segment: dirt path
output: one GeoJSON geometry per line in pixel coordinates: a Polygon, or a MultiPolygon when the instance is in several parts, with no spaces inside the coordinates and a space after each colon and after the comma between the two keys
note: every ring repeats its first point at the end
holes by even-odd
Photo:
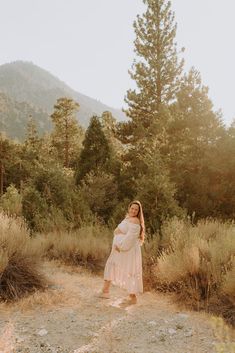
{"type": "Polygon", "coordinates": [[[139,299],[138,304],[127,307],[120,305],[121,301],[126,297],[126,292],[116,287],[111,288],[112,299],[97,299],[95,293],[102,287],[102,278],[88,273],[81,269],[74,272],[69,267],[59,266],[52,263],[45,263],[45,271],[53,283],[45,293],[38,293],[10,307],[2,304],[0,308],[0,329],[2,340],[0,337],[0,352],[8,353],[12,352],[23,353],[125,353],[212,353],[216,352],[215,346],[216,340],[214,336],[210,317],[204,314],[181,311],[172,304],[170,298],[149,292],[144,293],[139,299]],[[3,340],[3,330],[6,334],[3,340]]]}

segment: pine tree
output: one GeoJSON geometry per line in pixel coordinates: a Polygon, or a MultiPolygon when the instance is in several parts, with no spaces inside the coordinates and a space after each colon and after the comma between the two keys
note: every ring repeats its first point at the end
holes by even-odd
{"type": "Polygon", "coordinates": [[[212,215],[213,209],[216,206],[209,195],[214,183],[217,183],[216,178],[212,177],[211,168],[213,164],[212,156],[218,153],[218,146],[225,133],[224,127],[219,113],[213,112],[213,105],[208,96],[208,88],[203,85],[198,71],[191,69],[188,74],[185,74],[180,89],[177,94],[177,101],[171,106],[172,116],[174,118],[169,126],[168,132],[169,138],[168,148],[169,164],[172,179],[176,184],[178,190],[177,197],[181,206],[185,207],[191,215],[195,211],[197,216],[202,217],[212,215]]]}
{"type": "Polygon", "coordinates": [[[110,167],[111,152],[108,140],[105,135],[102,129],[102,125],[97,116],[93,116],[90,121],[90,123],[87,129],[83,143],[83,148],[79,159],[77,168],[76,177],[77,184],[80,184],[81,180],[85,177],[85,175],[91,171],[98,171],[96,170],[109,171],[110,167]]]}
{"type": "Polygon", "coordinates": [[[3,194],[4,186],[5,166],[5,149],[6,151],[4,138],[1,133],[0,135],[0,196],[4,195],[3,194]]]}
{"type": "Polygon", "coordinates": [[[122,143],[118,140],[116,136],[117,134],[117,122],[115,118],[113,117],[112,113],[108,111],[104,111],[101,116],[101,122],[102,128],[109,143],[113,151],[113,154],[117,156],[121,156],[123,153],[123,147],[122,143]]]}
{"type": "Polygon", "coordinates": [[[23,177],[24,172],[22,170],[22,148],[21,144],[15,142],[7,138],[2,134],[0,132],[0,196],[5,192],[7,187],[13,184],[19,189],[21,188],[21,181],[23,177]]]}
{"type": "Polygon", "coordinates": [[[125,143],[132,143],[146,137],[147,129],[151,130],[151,125],[157,121],[161,121],[161,105],[166,105],[173,101],[178,88],[183,65],[183,61],[178,59],[175,39],[176,33],[176,27],[174,15],[171,9],[171,2],[164,0],[143,0],[147,7],[146,11],[142,16],[138,15],[134,25],[136,36],[135,43],[135,51],[139,60],[135,60],[130,73],[131,78],[136,82],[137,88],[128,90],[125,100],[128,105],[126,112],[127,116],[131,118],[131,122],[120,124],[120,139],[125,143]]]}
{"type": "Polygon", "coordinates": [[[32,147],[34,149],[38,143],[39,141],[38,131],[37,128],[36,123],[32,116],[30,114],[29,119],[27,126],[27,130],[26,134],[25,145],[28,146],[32,147]]]}
{"type": "Polygon", "coordinates": [[[65,98],[59,98],[56,105],[54,107],[54,111],[51,117],[54,124],[54,130],[52,134],[52,142],[54,146],[58,152],[58,156],[63,158],[63,163],[65,167],[69,167],[70,165],[74,147],[81,143],[82,130],[79,126],[75,116],[76,111],[79,109],[79,104],[71,99],[65,98]]]}
{"type": "Polygon", "coordinates": [[[32,116],[30,114],[29,119],[27,125],[26,136],[23,147],[24,157],[29,160],[37,159],[38,160],[40,156],[39,157],[40,152],[40,148],[42,144],[42,139],[39,138],[38,132],[37,128],[36,123],[32,116]]]}

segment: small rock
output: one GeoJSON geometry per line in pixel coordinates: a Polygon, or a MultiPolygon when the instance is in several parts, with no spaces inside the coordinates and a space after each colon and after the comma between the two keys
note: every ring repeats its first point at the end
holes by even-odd
{"type": "Polygon", "coordinates": [[[176,324],[176,329],[178,329],[179,330],[184,328],[185,327],[181,324],[176,324]]]}
{"type": "Polygon", "coordinates": [[[157,339],[155,336],[152,336],[149,341],[151,343],[157,343],[158,340],[157,339]]]}
{"type": "Polygon", "coordinates": [[[156,321],[150,321],[146,324],[153,326],[155,326],[157,324],[156,321]]]}
{"type": "Polygon", "coordinates": [[[48,334],[48,331],[46,329],[42,329],[40,330],[36,333],[40,336],[44,336],[48,334]]]}
{"type": "Polygon", "coordinates": [[[169,328],[168,331],[169,334],[172,335],[176,334],[177,331],[175,329],[171,328],[169,328]]]}
{"type": "Polygon", "coordinates": [[[48,287],[46,288],[54,290],[60,289],[60,290],[64,288],[60,285],[48,285],[48,287]]]}
{"type": "Polygon", "coordinates": [[[184,319],[186,319],[190,316],[188,315],[183,313],[179,313],[178,315],[177,313],[177,317],[184,319]]]}
{"type": "Polygon", "coordinates": [[[186,337],[190,337],[193,336],[193,330],[187,330],[189,331],[185,332],[184,336],[186,337]]]}
{"type": "Polygon", "coordinates": [[[161,335],[160,334],[159,339],[161,342],[165,342],[166,340],[166,339],[165,335],[161,335]]]}
{"type": "MultiPolygon", "coordinates": [[[[118,336],[114,338],[116,339],[114,340],[121,341],[122,339],[122,338],[118,336]]],[[[98,334],[97,335],[98,337],[98,334]]]]}

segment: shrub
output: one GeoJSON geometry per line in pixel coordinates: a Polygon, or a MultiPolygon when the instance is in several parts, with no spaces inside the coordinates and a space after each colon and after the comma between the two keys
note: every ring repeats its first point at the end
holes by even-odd
{"type": "Polygon", "coordinates": [[[31,230],[40,231],[44,230],[44,228],[43,223],[47,220],[49,208],[45,200],[41,195],[39,191],[38,191],[32,186],[28,186],[30,187],[26,187],[23,193],[22,207],[22,211],[23,215],[27,222],[27,223],[31,230]]]}
{"type": "Polygon", "coordinates": [[[0,206],[7,214],[12,215],[20,216],[22,211],[22,197],[17,190],[14,185],[10,185],[7,189],[5,193],[3,195],[0,200],[0,206]]]}
{"type": "Polygon", "coordinates": [[[228,306],[234,314],[234,303],[235,283],[234,276],[235,236],[235,229],[234,224],[228,223],[223,224],[218,221],[207,220],[199,222],[197,226],[193,226],[188,222],[184,222],[175,219],[166,223],[162,228],[162,244],[164,244],[164,249],[158,258],[155,267],[155,272],[154,281],[156,288],[163,290],[167,289],[176,291],[180,299],[189,303],[194,308],[205,308],[210,311],[223,314],[230,322],[234,323],[234,315],[228,313],[228,306]]]}
{"type": "Polygon", "coordinates": [[[79,227],[84,219],[91,219],[91,212],[88,206],[78,191],[74,184],[72,171],[68,169],[61,169],[57,166],[52,166],[50,169],[42,166],[38,169],[30,183],[24,188],[22,204],[23,206],[23,214],[31,230],[35,232],[51,232],[59,230],[64,231],[79,227]]]}
{"type": "Polygon", "coordinates": [[[30,236],[25,224],[20,218],[11,218],[0,212],[0,290],[0,298],[3,300],[10,300],[17,299],[28,293],[34,292],[37,289],[44,288],[46,281],[39,269],[41,256],[40,250],[32,246],[30,236]]]}

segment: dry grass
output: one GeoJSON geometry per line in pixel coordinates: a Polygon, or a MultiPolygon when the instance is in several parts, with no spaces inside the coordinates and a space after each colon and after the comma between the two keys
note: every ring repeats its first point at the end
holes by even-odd
{"type": "Polygon", "coordinates": [[[34,291],[45,287],[46,281],[40,270],[41,260],[41,249],[34,247],[31,241],[28,231],[24,222],[19,218],[12,218],[0,212],[0,291],[0,298],[5,301],[18,299],[26,294],[34,292],[34,291]]]}
{"type": "Polygon", "coordinates": [[[232,267],[231,271],[227,272],[225,276],[224,275],[224,280],[222,284],[222,292],[226,295],[227,295],[234,299],[233,300],[235,303],[235,257],[234,257],[232,265],[232,267]]]}
{"type": "Polygon", "coordinates": [[[81,300],[79,294],[80,290],[76,283],[74,275],[78,272],[84,279],[84,283],[89,278],[94,276],[90,272],[81,267],[63,264],[59,261],[50,261],[44,261],[42,268],[43,272],[47,272],[47,276],[48,284],[44,290],[38,290],[13,302],[4,302],[0,303],[0,311],[6,315],[12,314],[13,316],[15,312],[19,312],[25,313],[41,309],[45,310],[50,310],[57,309],[60,307],[75,307],[81,305],[81,300]]]}
{"type": "Polygon", "coordinates": [[[162,290],[170,290],[178,293],[178,297],[181,301],[186,302],[193,308],[200,310],[202,308],[223,315],[230,323],[235,324],[235,313],[234,309],[235,301],[235,260],[235,227],[233,223],[229,223],[223,224],[217,221],[208,220],[202,221],[196,226],[193,226],[189,223],[175,219],[166,223],[162,230],[163,235],[162,242],[164,248],[157,260],[154,269],[153,281],[155,288],[162,290]]]}
{"type": "Polygon", "coordinates": [[[96,272],[102,270],[106,259],[110,251],[112,235],[109,229],[106,227],[98,225],[92,225],[88,226],[84,226],[75,232],[67,232],[43,234],[37,236],[34,241],[35,247],[40,248],[44,256],[45,257],[50,260],[59,260],[66,264],[75,265],[81,265],[96,272]]]}
{"type": "Polygon", "coordinates": [[[19,311],[24,312],[35,310],[35,307],[43,307],[43,310],[50,309],[54,307],[58,307],[59,306],[68,304],[71,305],[71,298],[70,293],[61,290],[51,290],[49,289],[45,291],[38,291],[26,297],[20,299],[11,309],[13,310],[15,309],[17,305],[17,310],[21,310],[19,311]]]}
{"type": "Polygon", "coordinates": [[[219,343],[218,342],[215,346],[216,350],[217,353],[234,353],[235,351],[235,343],[234,341],[235,337],[234,330],[227,326],[221,318],[215,317],[214,316],[213,321],[214,333],[219,343]]]}

